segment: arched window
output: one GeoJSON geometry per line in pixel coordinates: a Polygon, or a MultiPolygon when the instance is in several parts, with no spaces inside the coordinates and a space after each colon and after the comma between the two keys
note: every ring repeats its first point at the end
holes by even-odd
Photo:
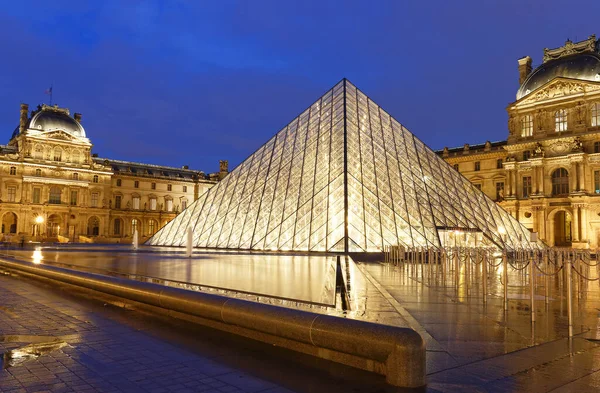
{"type": "Polygon", "coordinates": [[[39,177],[42,176],[42,172],[41,169],[36,169],[35,171],[35,175],[39,177]]]}
{"type": "Polygon", "coordinates": [[[43,159],[43,147],[39,144],[35,146],[34,153],[34,158],[37,159],[43,159]]]}
{"type": "Polygon", "coordinates": [[[524,137],[528,137],[533,135],[533,117],[530,115],[526,115],[522,117],[521,122],[521,136],[524,137]]]}
{"type": "Polygon", "coordinates": [[[591,107],[591,127],[600,126],[600,103],[594,103],[591,107]]]}
{"type": "Polygon", "coordinates": [[[80,163],[80,154],[79,150],[73,150],[72,152],[71,161],[74,163],[80,163]]]}
{"type": "Polygon", "coordinates": [[[62,149],[58,147],[55,147],[54,150],[54,161],[62,161],[62,149]]]}
{"type": "Polygon", "coordinates": [[[55,186],[50,188],[49,203],[52,204],[61,204],[61,188],[55,186]]]}
{"type": "Polygon", "coordinates": [[[566,131],[567,129],[567,110],[565,109],[559,109],[559,110],[555,112],[555,131],[558,132],[566,131]]]}
{"type": "Polygon", "coordinates": [[[93,183],[97,183],[99,182],[99,178],[98,175],[94,175],[93,178],[93,183]]]}
{"type": "Polygon", "coordinates": [[[14,167],[10,167],[10,175],[16,175],[16,167],[12,166],[14,167]]]}
{"type": "Polygon", "coordinates": [[[152,235],[155,233],[156,229],[156,221],[152,219],[150,219],[148,223],[148,230],[150,235],[152,235]]]}
{"type": "Polygon", "coordinates": [[[562,168],[558,168],[553,172],[551,176],[552,182],[552,195],[555,196],[561,195],[565,195],[569,193],[569,184],[568,173],[566,169],[562,168]]]}
{"type": "Polygon", "coordinates": [[[122,231],[121,232],[122,224],[122,220],[118,218],[114,220],[114,226],[113,231],[114,235],[121,235],[122,231]]]}
{"type": "Polygon", "coordinates": [[[100,223],[98,218],[94,216],[88,220],[88,225],[87,232],[88,236],[98,236],[99,234],[99,225],[100,223]]]}

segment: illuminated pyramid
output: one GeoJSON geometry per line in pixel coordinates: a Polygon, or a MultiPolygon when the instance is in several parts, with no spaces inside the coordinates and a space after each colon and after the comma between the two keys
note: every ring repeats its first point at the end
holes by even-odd
{"type": "Polygon", "coordinates": [[[275,135],[227,176],[154,235],[146,244],[153,245],[184,246],[187,228],[192,227],[195,247],[239,249],[353,252],[377,252],[387,245],[440,246],[441,229],[461,228],[481,231],[489,242],[510,247],[530,247],[528,230],[473,185],[393,118],[348,81],[344,79],[275,135]]]}

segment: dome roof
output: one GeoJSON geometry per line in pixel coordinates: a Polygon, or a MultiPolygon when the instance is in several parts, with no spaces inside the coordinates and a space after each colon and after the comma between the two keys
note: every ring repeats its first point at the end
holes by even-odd
{"type": "MultiPolygon", "coordinates": [[[[26,128],[44,132],[63,131],[77,137],[85,138],[86,136],[85,131],[81,124],[75,119],[71,117],[68,109],[55,106],[42,105],[37,111],[32,112],[32,116],[28,123],[26,128]]],[[[20,132],[18,126],[13,134],[13,137],[20,132]]]]}
{"type": "Polygon", "coordinates": [[[517,100],[521,99],[553,79],[559,77],[583,80],[588,81],[600,82],[600,55],[597,53],[586,52],[563,57],[545,62],[536,68],[525,80],[517,92],[517,100]]]}
{"type": "Polygon", "coordinates": [[[61,130],[78,137],[85,137],[85,132],[81,124],[69,115],[68,111],[62,110],[55,111],[54,108],[44,106],[41,111],[35,114],[30,121],[29,128],[41,130],[47,132],[61,130]]]}

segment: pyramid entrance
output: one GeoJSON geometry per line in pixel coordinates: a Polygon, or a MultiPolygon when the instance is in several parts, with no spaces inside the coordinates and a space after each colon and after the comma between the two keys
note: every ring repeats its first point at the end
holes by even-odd
{"type": "Polygon", "coordinates": [[[482,242],[508,248],[530,248],[530,233],[526,228],[478,189],[397,121],[345,78],[337,84],[245,160],[224,179],[208,191],[148,240],[148,245],[185,246],[187,227],[193,228],[193,246],[211,248],[291,251],[348,252],[379,252],[387,245],[440,247],[447,243],[447,231],[454,227],[480,233],[482,242]]]}

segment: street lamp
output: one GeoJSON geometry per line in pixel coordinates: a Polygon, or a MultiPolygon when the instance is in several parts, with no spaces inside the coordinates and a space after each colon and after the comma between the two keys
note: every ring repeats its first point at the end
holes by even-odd
{"type": "Polygon", "coordinates": [[[36,227],[35,225],[36,231],[36,236],[39,236],[40,234],[40,225],[43,224],[44,220],[43,216],[40,215],[35,218],[36,227]]]}

